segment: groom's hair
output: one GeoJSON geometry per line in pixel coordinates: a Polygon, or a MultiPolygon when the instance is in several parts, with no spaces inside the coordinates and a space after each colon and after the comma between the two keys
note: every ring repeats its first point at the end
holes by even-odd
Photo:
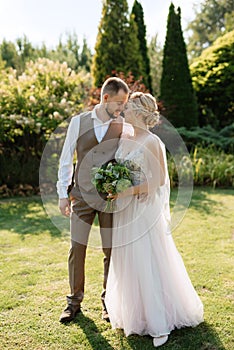
{"type": "Polygon", "coordinates": [[[130,91],[127,84],[121,79],[117,77],[111,77],[107,79],[102,86],[101,91],[101,100],[103,97],[103,95],[107,93],[108,94],[111,96],[117,95],[120,90],[123,90],[127,95],[130,91]]]}

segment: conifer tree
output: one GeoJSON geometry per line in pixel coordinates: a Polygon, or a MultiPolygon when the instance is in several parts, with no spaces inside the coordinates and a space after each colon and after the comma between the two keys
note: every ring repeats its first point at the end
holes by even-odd
{"type": "Polygon", "coordinates": [[[136,80],[143,78],[144,74],[143,62],[143,58],[141,54],[139,41],[137,35],[137,25],[134,19],[134,15],[133,17],[131,14],[129,22],[129,26],[127,36],[128,39],[126,45],[127,43],[127,55],[126,55],[124,63],[125,67],[125,72],[127,73],[131,72],[134,77],[135,81],[136,80]]]}
{"type": "Polygon", "coordinates": [[[152,37],[149,43],[148,50],[150,61],[150,67],[152,82],[152,92],[157,99],[160,95],[160,84],[162,72],[162,70],[163,48],[159,42],[158,44],[158,38],[157,33],[156,35],[152,37]]]}
{"type": "Polygon", "coordinates": [[[103,0],[102,16],[99,25],[97,39],[95,47],[95,53],[93,57],[92,74],[94,81],[94,85],[97,87],[101,86],[107,76],[112,74],[113,71],[121,72],[125,72],[125,63],[127,55],[128,35],[129,22],[128,17],[128,5],[127,0],[103,0]]]}
{"type": "Polygon", "coordinates": [[[8,42],[4,39],[1,44],[0,47],[0,52],[2,61],[4,61],[6,67],[11,67],[14,69],[18,69],[19,67],[19,59],[16,47],[14,43],[10,42],[8,42]]]}
{"type": "Polygon", "coordinates": [[[150,62],[148,54],[147,42],[146,37],[146,27],[144,21],[144,14],[142,6],[137,0],[135,0],[132,9],[132,15],[134,15],[134,19],[137,25],[137,35],[139,42],[140,46],[140,50],[143,60],[143,81],[150,91],[152,91],[152,87],[150,71],[150,62]]]}
{"type": "Polygon", "coordinates": [[[92,58],[91,50],[89,49],[86,38],[83,38],[83,45],[82,50],[80,54],[80,57],[79,62],[80,66],[85,68],[86,71],[90,72],[90,69],[92,58]]]}
{"type": "Polygon", "coordinates": [[[198,124],[198,116],[196,99],[192,84],[188,63],[186,48],[181,27],[181,12],[179,7],[176,14],[173,3],[171,3],[167,22],[167,31],[163,55],[163,69],[161,81],[160,99],[163,103],[165,110],[164,114],[175,127],[190,127],[198,124]]]}

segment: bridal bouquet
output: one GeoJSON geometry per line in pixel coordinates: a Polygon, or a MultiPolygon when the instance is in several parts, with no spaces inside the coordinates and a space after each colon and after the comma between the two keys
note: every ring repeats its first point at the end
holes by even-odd
{"type": "MultiPolygon", "coordinates": [[[[116,161],[110,161],[109,163],[105,164],[100,167],[96,167],[92,168],[92,182],[98,192],[108,194],[112,194],[114,195],[125,190],[133,185],[131,171],[124,163],[120,163],[116,161]]],[[[113,201],[111,198],[107,198],[107,205],[105,209],[106,210],[108,209],[113,210],[113,201]]]]}

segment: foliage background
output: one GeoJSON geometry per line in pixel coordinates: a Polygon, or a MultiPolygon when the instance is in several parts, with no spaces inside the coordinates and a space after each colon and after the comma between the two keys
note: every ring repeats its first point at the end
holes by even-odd
{"type": "MultiPolygon", "coordinates": [[[[188,25],[189,30],[185,44],[180,23],[180,9],[175,9],[172,3],[169,9],[167,27],[167,39],[163,48],[158,42],[157,35],[147,41],[143,6],[136,0],[129,12],[126,0],[107,0],[103,5],[103,10],[97,37],[95,54],[92,53],[85,39],[80,44],[76,32],[65,35],[65,41],[60,38],[57,46],[51,50],[44,43],[39,47],[32,44],[26,36],[17,39],[15,43],[3,39],[0,48],[0,197],[17,194],[24,195],[38,192],[38,173],[42,152],[49,137],[59,124],[83,110],[90,109],[100,100],[100,85],[104,78],[111,75],[118,76],[125,80],[132,91],[150,91],[157,97],[160,113],[165,116],[176,107],[178,111],[172,114],[172,120],[189,151],[195,174],[200,173],[194,177],[195,185],[233,186],[233,145],[234,135],[233,112],[234,70],[233,61],[234,44],[233,0],[224,1],[204,0],[200,6],[196,6],[196,18],[188,25]],[[198,106],[198,118],[190,112],[196,109],[194,103],[198,106]],[[172,33],[176,33],[178,45],[174,45],[174,41],[172,33]],[[183,71],[180,58],[183,51],[184,70],[183,71]],[[195,102],[193,93],[185,96],[193,88],[196,98],[195,102]],[[185,77],[190,86],[185,87],[183,81],[185,77]],[[112,27],[116,21],[119,25],[112,27]],[[173,80],[173,73],[177,78],[173,80]]],[[[173,161],[169,156],[172,186],[177,186],[177,170],[173,161]]]]}

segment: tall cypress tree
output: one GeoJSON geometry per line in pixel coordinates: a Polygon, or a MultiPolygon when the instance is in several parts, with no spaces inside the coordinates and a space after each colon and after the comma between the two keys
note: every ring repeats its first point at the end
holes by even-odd
{"type": "Polygon", "coordinates": [[[140,44],[137,35],[137,25],[134,19],[134,16],[131,15],[130,18],[127,39],[128,37],[127,44],[127,55],[126,55],[124,63],[125,67],[125,72],[127,73],[131,72],[133,75],[135,79],[139,79],[143,77],[144,75],[144,69],[143,58],[140,49],[140,44]]]}
{"type": "Polygon", "coordinates": [[[152,85],[150,71],[150,60],[149,60],[147,44],[146,37],[146,27],[144,21],[144,14],[142,6],[137,0],[135,0],[133,5],[131,14],[134,15],[134,19],[137,25],[137,35],[140,45],[140,50],[143,60],[143,81],[150,91],[152,91],[152,85]]]}
{"type": "Polygon", "coordinates": [[[152,81],[152,90],[155,97],[158,98],[160,94],[160,84],[162,72],[163,47],[158,43],[158,36],[156,35],[151,38],[151,39],[149,43],[148,50],[150,61],[150,66],[152,81]]]}
{"type": "Polygon", "coordinates": [[[161,82],[160,99],[163,103],[165,110],[164,114],[174,126],[179,127],[183,126],[188,127],[194,126],[198,124],[198,116],[196,99],[192,84],[188,63],[186,48],[181,27],[181,12],[179,7],[176,14],[173,3],[171,3],[167,23],[167,32],[164,46],[163,67],[161,82]]]}
{"type": "Polygon", "coordinates": [[[112,75],[112,71],[125,72],[125,62],[127,54],[128,34],[129,25],[128,16],[128,5],[127,0],[105,0],[103,2],[102,15],[98,30],[97,40],[95,47],[95,53],[93,57],[92,74],[94,81],[94,85],[98,87],[103,83],[107,75],[112,75]]]}

